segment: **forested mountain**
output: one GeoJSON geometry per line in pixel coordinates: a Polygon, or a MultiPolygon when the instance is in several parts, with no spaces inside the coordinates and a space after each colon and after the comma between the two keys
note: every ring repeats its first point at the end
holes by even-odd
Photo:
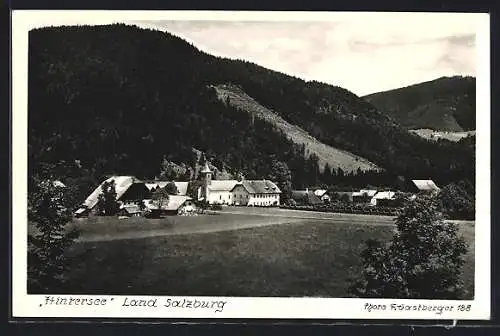
{"type": "Polygon", "coordinates": [[[445,131],[466,131],[475,130],[476,80],[472,77],[453,76],[455,77],[442,77],[438,79],[393,90],[373,94],[363,97],[369,102],[375,105],[378,109],[391,115],[402,125],[410,129],[426,128],[445,131]]]}
{"type": "Polygon", "coordinates": [[[474,176],[474,152],[470,147],[446,141],[431,142],[411,134],[390,117],[359,97],[344,89],[316,82],[308,82],[243,61],[219,58],[203,53],[183,40],[169,34],[120,24],[106,26],[54,27],[32,30],[29,37],[29,162],[31,175],[40,171],[42,165],[65,162],[57,172],[64,177],[77,175],[84,171],[98,179],[105,174],[130,174],[142,178],[153,178],[161,173],[161,165],[165,160],[177,163],[194,164],[193,148],[203,151],[211,162],[236,174],[242,173],[248,178],[261,178],[269,176],[277,162],[286,164],[292,173],[294,186],[299,187],[323,182],[315,156],[306,156],[305,148],[295,144],[281,131],[268,122],[257,119],[253,121],[251,115],[219,100],[213,85],[231,83],[239,86],[244,92],[291,124],[297,125],[325,144],[353,153],[385,169],[388,175],[416,178],[433,178],[442,183],[474,176]]]}

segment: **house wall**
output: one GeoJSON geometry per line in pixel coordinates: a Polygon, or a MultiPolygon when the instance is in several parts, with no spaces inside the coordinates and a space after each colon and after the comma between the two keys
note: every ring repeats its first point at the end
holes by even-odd
{"type": "Polygon", "coordinates": [[[233,200],[232,193],[229,191],[209,191],[208,200],[209,204],[232,204],[233,200]]]}
{"type": "Polygon", "coordinates": [[[240,205],[244,206],[247,205],[250,198],[250,196],[248,192],[243,186],[239,185],[234,188],[233,187],[232,196],[232,204],[235,205],[240,205]]]}
{"type": "Polygon", "coordinates": [[[248,203],[248,205],[259,206],[275,206],[279,205],[279,203],[280,199],[279,194],[251,194],[248,203]]]}

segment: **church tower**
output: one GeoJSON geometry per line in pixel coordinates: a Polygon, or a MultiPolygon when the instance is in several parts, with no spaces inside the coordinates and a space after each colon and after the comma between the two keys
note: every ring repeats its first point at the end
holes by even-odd
{"type": "Polygon", "coordinates": [[[209,167],[207,162],[205,165],[203,169],[200,173],[202,174],[203,182],[202,194],[206,201],[208,202],[209,191],[209,187],[211,184],[212,176],[212,172],[209,167]]]}

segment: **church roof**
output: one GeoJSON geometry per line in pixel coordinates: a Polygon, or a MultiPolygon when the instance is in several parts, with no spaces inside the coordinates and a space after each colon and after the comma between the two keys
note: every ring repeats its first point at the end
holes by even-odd
{"type": "Polygon", "coordinates": [[[208,185],[208,189],[211,191],[231,191],[238,182],[239,181],[233,180],[212,180],[210,184],[208,185]]]}

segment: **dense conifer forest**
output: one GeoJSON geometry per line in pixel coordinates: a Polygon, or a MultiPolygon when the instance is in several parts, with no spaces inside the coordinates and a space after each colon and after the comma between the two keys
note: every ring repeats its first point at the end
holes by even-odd
{"type": "Polygon", "coordinates": [[[161,164],[165,160],[194,167],[198,159],[193,153],[193,148],[204,152],[211,163],[235,175],[242,174],[247,178],[264,178],[272,176],[276,161],[290,169],[294,188],[323,184],[378,185],[393,185],[402,179],[431,178],[441,184],[462,180],[474,181],[474,137],[457,143],[444,140],[432,142],[411,134],[395,120],[363,99],[344,89],[316,82],[308,82],[243,61],[218,58],[202,52],[183,40],[170,34],[119,24],[107,26],[53,27],[31,30],[29,38],[29,155],[30,175],[46,172],[64,180],[81,179],[80,185],[90,185],[110,174],[128,174],[150,179],[161,174],[161,164]],[[226,83],[240,86],[244,91],[291,123],[298,125],[323,142],[363,157],[384,168],[384,173],[363,173],[346,179],[344,172],[328,169],[320,174],[315,156],[308,156],[304,147],[295,145],[281,132],[269,124],[218,100],[214,89],[209,86],[226,83]]]}
{"type": "Polygon", "coordinates": [[[468,131],[476,129],[475,121],[476,113],[476,80],[472,77],[453,76],[455,77],[444,77],[398,89],[368,95],[364,98],[382,111],[392,116],[399,122],[410,129],[429,128],[434,130],[449,131],[468,131]]]}

